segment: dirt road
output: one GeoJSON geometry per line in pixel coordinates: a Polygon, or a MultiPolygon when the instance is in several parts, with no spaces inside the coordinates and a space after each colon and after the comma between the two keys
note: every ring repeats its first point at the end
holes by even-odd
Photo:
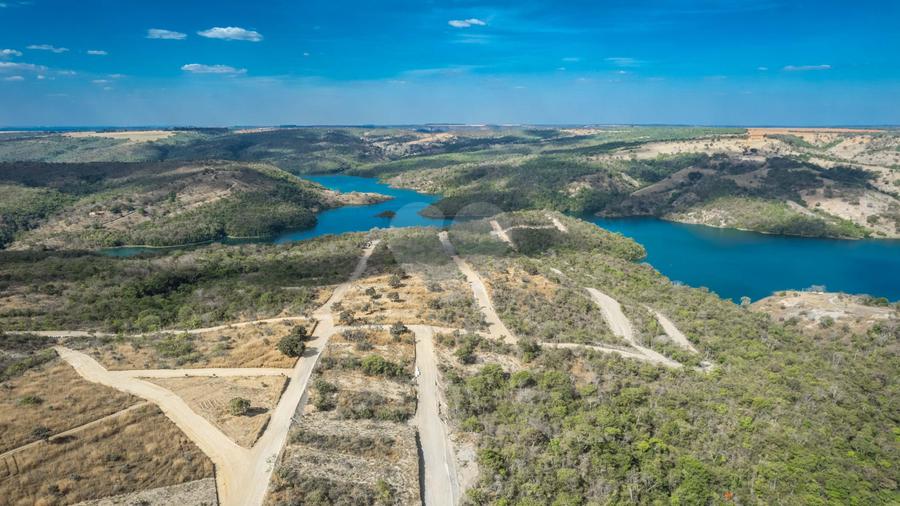
{"type": "Polygon", "coordinates": [[[418,403],[415,417],[413,422],[418,429],[424,464],[424,493],[423,502],[425,506],[454,506],[460,498],[459,484],[456,471],[454,454],[448,436],[448,430],[441,416],[440,396],[438,384],[438,371],[433,343],[433,330],[426,326],[414,325],[409,327],[416,334],[416,361],[418,392],[418,403]]]}
{"type": "Polygon", "coordinates": [[[653,313],[667,335],[671,338],[673,342],[693,353],[698,353],[698,351],[681,331],[667,318],[659,312],[648,307],[646,308],[653,313]]]}
{"type": "Polygon", "coordinates": [[[291,376],[293,369],[273,368],[205,368],[201,369],[166,369],[110,371],[109,374],[137,378],[170,378],[193,377],[242,377],[265,376],[291,376]]]}
{"type": "Polygon", "coordinates": [[[457,267],[464,275],[472,288],[474,295],[489,326],[489,333],[493,338],[500,339],[511,344],[518,342],[510,331],[505,326],[497,314],[491,301],[486,288],[480,277],[462,258],[458,256],[450,240],[447,232],[444,231],[439,234],[439,238],[446,253],[450,255],[457,267]]]}
{"type": "MultiPolygon", "coordinates": [[[[271,416],[265,432],[249,450],[237,445],[210,422],[192,410],[179,396],[160,386],[137,379],[141,377],[180,377],[185,375],[185,370],[108,371],[88,355],[60,346],[55,350],[84,378],[146,399],[156,404],[216,465],[217,487],[222,506],[255,506],[263,503],[275,462],[285,442],[294,415],[299,405],[315,364],[334,330],[330,307],[342,298],[352,282],[364,272],[368,260],[378,243],[374,240],[364,252],[349,280],[337,287],[327,302],[313,314],[319,323],[313,334],[314,339],[307,344],[307,352],[292,369],[201,369],[187,370],[195,375],[217,375],[224,376],[290,374],[290,380],[271,416]]],[[[70,336],[80,333],[66,332],[70,336]]]]}
{"type": "Polygon", "coordinates": [[[314,339],[307,343],[307,352],[302,359],[297,362],[289,383],[272,413],[266,430],[251,450],[250,464],[243,475],[238,478],[235,490],[236,501],[228,504],[257,506],[263,503],[273,470],[279,454],[284,446],[295,413],[302,412],[301,401],[314,367],[328,340],[334,332],[334,324],[331,307],[337,302],[341,301],[353,282],[359,278],[365,270],[368,260],[378,245],[378,240],[371,242],[364,251],[349,279],[336,288],[326,303],[314,312],[313,316],[319,322],[313,334],[314,339]]]}
{"type": "Polygon", "coordinates": [[[670,359],[655,351],[638,344],[635,339],[633,329],[629,320],[624,314],[618,301],[594,288],[585,288],[592,300],[600,307],[605,319],[616,336],[620,337],[627,342],[641,354],[644,355],[645,360],[676,368],[683,366],[679,363],[670,359]]]}

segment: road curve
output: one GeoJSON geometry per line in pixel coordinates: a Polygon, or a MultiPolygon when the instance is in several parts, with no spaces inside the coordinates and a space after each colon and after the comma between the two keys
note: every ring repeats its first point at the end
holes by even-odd
{"type": "Polygon", "coordinates": [[[670,359],[655,351],[638,344],[634,338],[633,328],[630,322],[622,311],[620,303],[611,297],[594,288],[589,288],[585,288],[591,298],[600,308],[606,320],[614,334],[627,342],[649,361],[674,368],[682,367],[682,364],[670,359]]]}

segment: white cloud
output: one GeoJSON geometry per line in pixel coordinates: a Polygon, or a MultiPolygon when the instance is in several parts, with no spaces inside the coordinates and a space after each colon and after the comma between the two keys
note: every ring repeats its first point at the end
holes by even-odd
{"type": "Polygon", "coordinates": [[[186,38],[187,34],[179,32],[162,29],[152,28],[147,31],[146,38],[151,39],[176,40],[182,40],[186,38]]]}
{"type": "Polygon", "coordinates": [[[48,51],[59,54],[60,53],[64,53],[70,50],[67,48],[61,47],[57,47],[47,44],[41,44],[37,45],[30,45],[26,48],[32,50],[37,50],[48,51]]]}
{"type": "Polygon", "coordinates": [[[36,72],[46,70],[46,67],[38,65],[28,63],[10,62],[0,62],[0,72],[7,71],[31,71],[36,72]]]}
{"type": "Polygon", "coordinates": [[[214,27],[197,33],[201,36],[208,38],[227,40],[236,40],[258,42],[263,39],[262,35],[258,32],[238,27],[214,27]]]}
{"type": "Polygon", "coordinates": [[[825,65],[801,65],[797,66],[793,65],[784,66],[783,70],[791,72],[798,71],[815,71],[828,70],[833,69],[831,65],[823,64],[825,65]]]}
{"type": "Polygon", "coordinates": [[[103,79],[96,79],[91,81],[94,84],[103,85],[108,84],[111,82],[109,80],[103,79]]]}
{"type": "Polygon", "coordinates": [[[89,55],[100,56],[105,56],[108,54],[107,51],[103,50],[89,50],[85,52],[89,55]]]}
{"type": "Polygon", "coordinates": [[[628,57],[609,57],[604,60],[611,63],[616,66],[623,67],[638,67],[641,63],[640,61],[634,58],[628,57]]]}
{"type": "Polygon", "coordinates": [[[4,49],[0,50],[0,58],[4,58],[17,57],[22,56],[22,52],[12,49],[4,49]]]}
{"type": "Polygon", "coordinates": [[[246,73],[246,69],[237,69],[237,68],[225,65],[209,65],[193,63],[184,65],[180,68],[184,71],[200,74],[242,74],[246,73]]]}
{"type": "Polygon", "coordinates": [[[571,63],[580,62],[582,58],[578,57],[565,57],[561,59],[563,60],[561,61],[571,63]]]}
{"type": "Polygon", "coordinates": [[[770,68],[763,66],[761,66],[756,68],[758,69],[756,70],[761,71],[768,71],[769,69],[770,68]]]}
{"type": "Polygon", "coordinates": [[[468,28],[474,26],[485,26],[488,24],[486,22],[480,19],[476,18],[471,18],[463,20],[449,20],[448,23],[451,26],[457,28],[468,28]]]}
{"type": "Polygon", "coordinates": [[[10,76],[2,79],[5,81],[13,82],[14,81],[23,81],[26,79],[22,76],[18,75],[13,75],[15,76],[10,76]]]}

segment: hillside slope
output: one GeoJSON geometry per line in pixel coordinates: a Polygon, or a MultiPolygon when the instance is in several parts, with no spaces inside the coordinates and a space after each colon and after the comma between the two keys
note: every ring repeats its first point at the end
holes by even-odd
{"type": "Polygon", "coordinates": [[[41,248],[60,249],[89,248],[131,245],[163,246],[194,243],[230,237],[253,237],[270,236],[282,230],[306,228],[315,225],[318,210],[349,203],[361,203],[378,200],[374,195],[342,195],[295,177],[273,166],[257,163],[215,162],[178,163],[174,162],[63,164],[21,163],[0,164],[0,193],[11,196],[0,208],[1,235],[12,249],[41,248]]]}

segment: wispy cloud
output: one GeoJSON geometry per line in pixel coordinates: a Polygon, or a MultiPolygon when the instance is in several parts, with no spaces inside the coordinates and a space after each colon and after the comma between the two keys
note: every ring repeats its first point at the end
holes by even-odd
{"type": "Polygon", "coordinates": [[[12,82],[20,81],[24,81],[26,79],[22,76],[18,75],[13,75],[15,76],[11,76],[3,78],[3,81],[12,82]]]}
{"type": "Polygon", "coordinates": [[[147,31],[146,38],[151,39],[176,40],[182,40],[187,38],[187,34],[175,31],[168,30],[164,29],[152,28],[147,31]]]}
{"type": "Polygon", "coordinates": [[[247,72],[246,69],[240,69],[226,65],[210,65],[193,63],[184,65],[180,68],[184,71],[199,74],[243,74],[247,72]]]}
{"type": "Polygon", "coordinates": [[[109,84],[110,82],[109,80],[105,79],[96,79],[91,81],[92,84],[103,85],[109,84]]]}
{"type": "Polygon", "coordinates": [[[3,49],[1,50],[0,51],[0,58],[5,58],[18,57],[23,55],[20,51],[12,49],[3,49]]]}
{"type": "Polygon", "coordinates": [[[261,41],[263,38],[261,34],[257,32],[238,27],[214,27],[207,30],[199,31],[198,34],[202,37],[225,40],[235,40],[257,42],[261,41]]]}
{"type": "Polygon", "coordinates": [[[790,72],[814,71],[831,70],[833,66],[825,64],[820,65],[789,65],[784,67],[783,70],[790,72]]]}
{"type": "Polygon", "coordinates": [[[45,71],[47,68],[40,65],[30,64],[31,63],[10,62],[0,62],[0,72],[9,71],[22,72],[20,71],[34,72],[45,71]]]}
{"type": "Polygon", "coordinates": [[[580,62],[582,58],[578,57],[566,57],[562,58],[562,62],[573,63],[580,62]]]}
{"type": "Polygon", "coordinates": [[[449,20],[448,23],[451,26],[455,28],[468,28],[474,26],[485,26],[488,24],[485,21],[477,18],[468,18],[470,19],[458,20],[449,20]]]}
{"type": "Polygon", "coordinates": [[[622,67],[635,67],[640,66],[642,62],[634,58],[628,57],[609,57],[604,59],[615,66],[622,67]]]}
{"type": "Polygon", "coordinates": [[[756,68],[758,69],[756,70],[761,71],[768,71],[769,69],[770,68],[763,66],[761,66],[756,68]]]}
{"type": "Polygon", "coordinates": [[[27,46],[27,49],[34,50],[49,51],[57,54],[62,53],[69,51],[69,48],[60,47],[56,47],[52,45],[46,44],[38,44],[32,45],[27,46]]]}
{"type": "Polygon", "coordinates": [[[107,51],[103,50],[88,50],[85,52],[89,55],[100,56],[104,56],[108,55],[107,51]]]}

